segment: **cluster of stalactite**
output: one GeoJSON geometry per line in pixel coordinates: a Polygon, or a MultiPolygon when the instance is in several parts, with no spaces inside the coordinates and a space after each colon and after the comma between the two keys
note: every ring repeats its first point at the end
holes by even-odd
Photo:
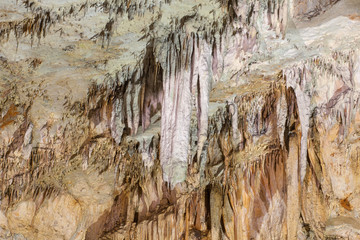
{"type": "MultiPolygon", "coordinates": [[[[106,89],[123,89],[116,96],[112,104],[116,104],[116,109],[120,110],[113,113],[112,134],[117,137],[118,143],[123,130],[128,128],[130,135],[136,134],[141,123],[143,132],[151,123],[151,117],[161,109],[162,147],[161,159],[162,165],[174,170],[173,166],[179,164],[180,173],[172,173],[171,176],[181,176],[177,181],[184,179],[188,157],[189,133],[193,104],[197,112],[198,124],[197,136],[198,142],[198,157],[200,157],[206,137],[209,95],[212,83],[220,79],[226,70],[227,60],[224,52],[231,52],[234,56],[239,49],[252,52],[256,43],[256,34],[248,35],[240,35],[234,40],[227,38],[226,33],[219,35],[215,25],[214,30],[199,29],[197,33],[188,33],[181,27],[195,16],[190,16],[181,20],[180,26],[176,31],[169,34],[165,42],[158,38],[151,40],[143,56],[144,60],[137,68],[129,67],[124,67],[122,72],[117,73],[115,77],[110,77],[112,83],[110,85],[104,84],[106,89]],[[177,146],[172,152],[173,146],[177,146]]],[[[222,31],[230,31],[231,27],[224,25],[222,31]]],[[[166,181],[172,181],[170,176],[166,181]]],[[[96,96],[95,92],[90,94],[96,96]]]]}
{"type": "MultiPolygon", "coordinates": [[[[186,188],[178,185],[174,188],[170,188],[163,177],[163,171],[159,158],[155,159],[154,165],[141,175],[141,179],[134,186],[131,191],[125,191],[117,196],[111,211],[105,213],[97,222],[90,226],[86,235],[88,239],[105,239],[109,238],[124,239],[196,239],[200,237],[207,237],[211,239],[233,239],[259,237],[265,237],[271,228],[272,237],[286,236],[288,230],[286,228],[287,215],[286,206],[288,202],[286,180],[288,173],[286,164],[290,151],[288,133],[297,130],[291,128],[298,119],[296,104],[296,98],[293,92],[284,88],[282,84],[276,84],[263,94],[264,100],[261,104],[258,119],[248,122],[246,115],[251,113],[254,109],[246,108],[246,104],[240,102],[245,96],[235,100],[238,122],[236,126],[238,133],[234,128],[234,105],[227,105],[210,118],[207,144],[205,148],[206,156],[205,171],[202,176],[199,171],[199,165],[196,161],[196,154],[193,162],[189,163],[187,171],[186,188]],[[277,103],[282,100],[286,102],[285,112],[287,117],[285,129],[282,133],[286,135],[285,145],[281,145],[276,128],[270,127],[277,124],[278,118],[276,108],[282,106],[277,103]],[[257,121],[269,127],[268,132],[264,132],[260,137],[249,132],[249,125],[253,125],[257,121]],[[267,139],[273,143],[262,150],[261,139],[267,139]],[[247,155],[250,149],[255,152],[257,148],[261,149],[251,156],[247,155]],[[235,138],[241,138],[242,148],[238,147],[239,141],[235,138]]],[[[256,95],[248,95],[247,100],[256,102],[256,95]]],[[[133,155],[131,159],[141,159],[140,155],[133,155]]],[[[151,146],[158,148],[159,141],[151,146]]],[[[297,158],[292,156],[295,163],[297,158]]]]}
{"type": "MultiPolygon", "coordinates": [[[[267,94],[261,96],[257,93],[241,96],[228,103],[227,107],[209,119],[206,148],[206,167],[204,175],[205,180],[201,182],[201,176],[196,158],[188,164],[185,194],[180,186],[170,190],[162,177],[161,160],[157,159],[151,174],[143,179],[141,190],[132,193],[126,198],[128,203],[121,206],[132,206],[133,210],[129,211],[121,210],[127,215],[120,215],[122,220],[110,231],[99,233],[99,226],[95,236],[115,236],[119,239],[126,239],[130,237],[136,239],[193,239],[206,236],[213,239],[263,238],[270,235],[274,238],[296,238],[300,235],[320,237],[333,236],[330,230],[325,231],[326,215],[334,210],[326,209],[326,205],[335,201],[344,209],[336,211],[352,213],[353,207],[348,196],[344,196],[339,200],[334,196],[332,183],[329,175],[331,171],[322,157],[321,144],[327,144],[321,139],[319,131],[327,128],[321,119],[332,112],[317,113],[308,128],[302,128],[303,123],[296,86],[289,86],[288,90],[280,85],[273,85],[267,94]],[[312,141],[306,141],[306,160],[309,165],[302,166],[303,137],[309,133],[312,141]],[[271,144],[263,139],[270,139],[271,144]],[[312,208],[317,207],[316,214],[312,208]],[[176,223],[176,230],[172,227],[176,223]],[[304,177],[300,175],[305,171],[304,177]]],[[[107,216],[94,225],[104,224],[108,221],[115,221],[113,217],[107,216]]],[[[315,59],[306,64],[319,66],[320,59],[315,59]]],[[[336,96],[340,108],[346,113],[348,107],[343,108],[342,101],[336,96]]],[[[343,128],[346,121],[339,118],[335,118],[343,128]]],[[[90,226],[88,235],[91,240],[94,229],[90,226]]],[[[312,81],[303,74],[300,81],[312,81]]],[[[339,60],[339,53],[334,53],[333,57],[339,60]]],[[[310,73],[316,75],[316,70],[311,68],[310,73]]],[[[354,124],[354,120],[349,120],[349,124],[354,124]]],[[[344,55],[345,59],[351,59],[351,57],[344,55]]],[[[303,68],[295,68],[303,72],[303,68]]],[[[347,217],[349,221],[353,221],[351,217],[347,217]]],[[[353,161],[359,161],[355,156],[353,161]]],[[[357,151],[355,147],[354,157],[357,151]]]]}
{"type": "Polygon", "coordinates": [[[163,70],[161,66],[154,57],[154,52],[153,45],[149,43],[142,62],[135,69],[131,67],[123,67],[121,71],[116,72],[114,76],[108,76],[105,84],[101,85],[93,85],[90,90],[88,99],[89,109],[93,109],[89,113],[89,118],[91,118],[95,126],[99,124],[101,120],[105,118],[109,121],[108,124],[111,128],[111,133],[117,143],[120,143],[122,137],[128,135],[136,135],[140,126],[144,132],[151,123],[151,118],[160,111],[163,98],[163,70]],[[107,105],[108,112],[103,115],[99,114],[100,109],[104,109],[104,105],[107,105]],[[103,116],[100,120],[98,116],[103,116]]]}
{"type": "Polygon", "coordinates": [[[85,9],[86,4],[79,6],[71,5],[70,7],[59,9],[58,11],[54,11],[50,9],[43,8],[37,1],[33,0],[24,0],[19,4],[23,4],[33,15],[32,17],[27,17],[19,21],[3,22],[1,26],[0,33],[0,39],[9,39],[11,33],[12,31],[19,45],[19,37],[26,36],[30,35],[31,39],[31,45],[32,45],[36,36],[39,42],[41,38],[45,37],[48,32],[50,31],[50,27],[54,26],[58,22],[63,20],[67,17],[75,16],[81,9],[85,9]]]}
{"type": "MultiPolygon", "coordinates": [[[[0,129],[14,123],[17,115],[24,116],[8,145],[0,147],[1,201],[10,206],[30,195],[40,207],[45,199],[66,191],[61,180],[66,173],[79,168],[85,170],[93,168],[99,175],[115,171],[116,196],[111,207],[87,228],[86,239],[199,239],[263,239],[268,238],[295,239],[301,236],[322,238],[335,235],[339,218],[346,218],[352,227],[358,213],[356,207],[358,174],[352,170],[359,167],[357,135],[359,115],[359,95],[357,91],[360,77],[360,55],[355,52],[346,53],[335,52],[326,58],[318,57],[292,66],[275,76],[261,77],[267,87],[228,97],[213,114],[210,110],[212,86],[222,80],[232,64],[243,61],[244,52],[254,52],[258,42],[256,20],[261,17],[279,35],[285,31],[287,15],[287,1],[246,1],[230,1],[220,1],[229,13],[205,26],[194,26],[195,31],[187,31],[186,24],[203,20],[198,14],[184,16],[173,21],[173,26],[166,36],[156,37],[152,26],[144,32],[149,41],[137,64],[122,66],[114,75],[108,74],[104,83],[91,85],[85,102],[66,103],[68,122],[54,134],[50,135],[51,122],[38,129],[28,120],[27,112],[30,105],[11,105],[1,118],[0,129]],[[33,131],[40,131],[43,141],[35,147],[31,144],[33,131]],[[345,174],[348,182],[343,183],[341,177],[345,174]],[[345,184],[345,190],[338,186],[337,182],[345,184]],[[350,158],[343,161],[342,153],[350,158]]],[[[23,34],[40,37],[45,36],[52,24],[89,7],[99,8],[110,15],[109,21],[99,36],[109,43],[116,19],[112,18],[113,14],[140,14],[144,6],[152,8],[160,2],[122,1],[115,0],[89,3],[62,10],[63,14],[55,15],[49,11],[44,11],[34,2],[23,2],[37,17],[20,24],[9,23],[0,35],[9,35],[12,30],[17,37],[23,34]]]]}
{"type": "Polygon", "coordinates": [[[254,1],[250,8],[240,7],[241,3],[229,3],[228,11],[235,12],[226,16],[221,20],[215,20],[209,29],[200,26],[197,31],[190,34],[182,30],[182,26],[193,19],[197,21],[200,16],[186,16],[179,20],[178,30],[169,34],[165,42],[156,43],[156,51],[160,53],[156,56],[164,70],[164,75],[163,79],[164,103],[162,110],[162,130],[161,139],[162,143],[161,162],[165,172],[173,171],[165,179],[170,182],[181,182],[186,174],[186,165],[188,161],[188,145],[190,137],[189,131],[194,98],[197,113],[198,125],[197,135],[198,143],[198,151],[197,156],[199,161],[206,137],[208,112],[209,92],[213,83],[222,78],[223,73],[227,71],[227,60],[239,58],[237,54],[240,48],[243,52],[252,52],[256,50],[257,38],[256,19],[265,15],[269,18],[268,24],[280,34],[285,30],[287,5],[282,2],[260,6],[259,1],[254,1]],[[226,37],[229,31],[236,31],[231,39],[226,37]],[[244,20],[244,15],[249,18],[244,20]],[[177,175],[177,179],[172,178],[177,175]]]}
{"type": "MultiPolygon", "coordinates": [[[[187,173],[187,166],[191,157],[199,166],[206,161],[206,149],[208,133],[208,111],[209,93],[213,81],[220,80],[226,64],[224,52],[229,49],[235,53],[239,48],[251,52],[256,44],[256,31],[254,27],[255,21],[259,11],[259,2],[255,0],[245,12],[239,12],[241,3],[230,2],[226,4],[233,13],[226,15],[224,19],[216,20],[209,29],[199,28],[197,33],[188,34],[183,30],[183,26],[190,20],[199,21],[198,16],[187,16],[177,21],[181,24],[176,27],[177,31],[169,34],[165,43],[161,43],[158,39],[150,40],[142,60],[136,68],[123,66],[114,76],[109,76],[105,84],[92,87],[89,92],[88,102],[84,104],[68,106],[70,112],[77,109],[84,118],[88,129],[94,129],[95,135],[87,137],[83,144],[75,149],[64,143],[60,156],[67,162],[77,161],[76,151],[84,152],[88,151],[86,145],[94,139],[109,135],[114,139],[117,144],[121,143],[126,136],[136,135],[140,126],[144,132],[151,124],[152,117],[161,111],[161,137],[162,151],[160,152],[161,166],[166,169],[175,169],[178,164],[182,172],[169,174],[169,170],[164,171],[166,181],[171,182],[171,176],[182,175],[179,179],[173,181],[174,184],[183,181],[187,173]],[[243,22],[242,29],[250,28],[236,40],[230,40],[226,31],[231,31],[230,22],[235,21],[235,16],[243,22]],[[195,134],[190,135],[192,109],[194,104],[197,117],[195,134]],[[196,140],[196,150],[192,156],[188,155],[189,143],[196,140]]],[[[9,196],[9,202],[13,202],[30,191],[39,192],[32,185],[43,186],[35,180],[52,169],[60,160],[53,153],[55,148],[44,146],[29,148],[33,126],[25,120],[18,130],[18,134],[8,148],[4,148],[2,156],[4,169],[2,178],[3,194],[9,196]],[[20,147],[28,154],[21,157],[22,166],[23,170],[14,172],[8,168],[18,168],[12,164],[13,152],[20,147]]],[[[45,35],[51,25],[69,16],[75,15],[89,7],[101,8],[104,12],[122,13],[113,6],[126,4],[128,9],[131,4],[138,4],[138,2],[118,2],[87,3],[74,6],[54,12],[43,10],[39,3],[32,1],[24,1],[25,6],[34,13],[36,17],[16,25],[15,35],[29,34],[40,37],[45,35]]],[[[255,124],[250,131],[253,135],[264,134],[257,115],[248,117],[255,124]]],[[[148,155],[151,166],[155,161],[153,154],[149,152],[149,147],[155,148],[150,141],[140,144],[143,149],[143,157],[148,155]]],[[[234,124],[234,138],[239,145],[243,144],[243,133],[238,133],[234,124]]],[[[229,104],[234,115],[237,111],[237,103],[229,104]]],[[[84,167],[89,165],[89,157],[85,157],[81,161],[84,167]]],[[[269,13],[276,12],[270,2],[267,7],[269,13]]],[[[280,8],[282,4],[274,3],[276,7],[280,8]]],[[[44,191],[50,187],[45,184],[44,191]]],[[[112,31],[109,26],[108,32],[112,31]]]]}
{"type": "Polygon", "coordinates": [[[106,13],[109,13],[109,18],[114,17],[116,18],[118,15],[122,17],[125,15],[131,20],[136,16],[144,16],[145,12],[148,11],[154,13],[155,8],[161,8],[162,4],[170,4],[172,0],[159,1],[161,0],[104,0],[100,1],[95,1],[87,3],[89,7],[93,7],[97,10],[98,8],[106,13]]]}
{"type": "MultiPolygon", "coordinates": [[[[25,0],[21,3],[32,12],[33,16],[18,21],[2,22],[0,29],[0,39],[9,39],[12,31],[19,45],[19,37],[30,35],[32,45],[36,36],[39,41],[50,32],[50,28],[59,22],[63,21],[67,18],[75,17],[83,12],[85,16],[89,8],[109,14],[109,20],[100,32],[91,37],[91,39],[100,39],[102,42],[102,47],[109,46],[115,28],[118,21],[118,16],[122,17],[126,13],[129,19],[132,20],[135,14],[143,16],[146,11],[154,12],[154,7],[161,7],[162,4],[171,4],[171,1],[160,2],[162,1],[135,1],[127,0],[123,1],[117,0],[107,1],[88,1],[81,3],[67,5],[58,9],[49,9],[38,2],[34,0],[25,0]]],[[[206,39],[217,34],[225,35],[225,31],[235,31],[245,36],[250,44],[250,46],[244,46],[244,50],[251,49],[251,45],[254,45],[256,36],[256,22],[259,17],[263,18],[271,28],[275,30],[278,35],[284,34],[287,16],[287,6],[286,1],[269,1],[267,5],[262,4],[261,1],[253,1],[247,4],[236,1],[227,1],[220,3],[227,8],[228,13],[217,19],[213,19],[209,24],[198,26],[196,32],[206,39]],[[226,30],[231,25],[232,30],[226,30]]],[[[196,13],[191,16],[185,16],[181,18],[175,18],[172,22],[173,28],[181,29],[188,20],[194,18],[195,22],[201,21],[203,17],[196,13]]],[[[156,29],[148,28],[152,31],[156,31],[156,29]]],[[[146,33],[145,36],[149,35],[151,33],[146,33]]]]}
{"type": "MultiPolygon", "coordinates": [[[[122,17],[126,14],[129,20],[133,19],[135,15],[143,16],[146,11],[154,12],[154,7],[159,7],[162,3],[162,1],[156,0],[151,1],[139,0],[135,1],[127,0],[99,0],[85,1],[82,3],[77,3],[63,6],[53,9],[41,4],[36,0],[23,0],[18,3],[24,5],[26,9],[32,13],[33,17],[25,17],[24,19],[17,21],[2,22],[0,25],[0,39],[5,39],[9,40],[10,35],[12,31],[19,45],[19,37],[30,35],[32,45],[36,36],[39,41],[49,33],[51,27],[55,26],[56,23],[63,21],[67,18],[75,17],[83,13],[84,17],[89,9],[93,8],[96,11],[100,11],[109,14],[109,20],[102,31],[94,36],[92,38],[101,38],[104,47],[104,41],[109,44],[113,29],[113,23],[117,20],[118,16],[122,17]]],[[[168,4],[170,2],[165,0],[164,4],[168,4]]]]}
{"type": "Polygon", "coordinates": [[[263,1],[251,0],[246,1],[232,0],[219,0],[220,3],[227,9],[229,13],[229,17],[231,21],[235,20],[247,25],[256,26],[256,22],[258,18],[262,18],[264,20],[263,23],[266,23],[270,28],[275,30],[278,36],[284,36],[287,24],[289,7],[288,1],[280,0],[263,1]]]}
{"type": "Polygon", "coordinates": [[[354,131],[357,127],[359,94],[356,90],[358,79],[358,70],[359,58],[355,50],[348,52],[334,52],[326,58],[317,57],[293,67],[290,71],[296,75],[287,74],[287,82],[294,90],[299,108],[299,116],[301,132],[300,149],[300,168],[301,190],[300,194],[301,216],[303,225],[302,236],[322,238],[330,237],[348,237],[356,239],[358,235],[356,225],[349,226],[346,234],[344,230],[339,230],[339,226],[345,221],[350,225],[356,222],[355,217],[357,210],[353,205],[358,195],[356,189],[358,184],[349,183],[353,180],[340,180],[345,175],[350,179],[355,179],[359,176],[353,171],[351,166],[358,165],[357,153],[358,149],[358,143],[353,137],[358,135],[354,131]],[[343,155],[346,148],[351,145],[347,150],[348,154],[343,155]],[[304,226],[308,226],[310,231],[306,231],[304,226]],[[315,214],[312,208],[318,208],[315,214]]]}

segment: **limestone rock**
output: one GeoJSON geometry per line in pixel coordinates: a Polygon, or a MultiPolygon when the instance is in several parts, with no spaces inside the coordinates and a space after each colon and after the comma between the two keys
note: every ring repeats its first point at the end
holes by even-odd
{"type": "Polygon", "coordinates": [[[94,239],[182,239],[186,240],[205,239],[360,239],[360,175],[359,171],[360,127],[360,3],[356,0],[110,0],[8,0],[0,2],[0,239],[67,239],[71,240],[94,239]]]}

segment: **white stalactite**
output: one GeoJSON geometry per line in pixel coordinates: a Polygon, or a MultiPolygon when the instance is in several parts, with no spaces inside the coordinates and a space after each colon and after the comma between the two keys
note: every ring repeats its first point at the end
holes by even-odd
{"type": "Polygon", "coordinates": [[[294,90],[296,96],[301,126],[301,146],[299,164],[300,177],[300,181],[303,182],[306,173],[307,161],[307,143],[309,126],[310,114],[311,114],[310,105],[311,98],[309,90],[306,89],[306,85],[311,81],[311,74],[306,65],[300,68],[296,67],[290,70],[287,70],[285,74],[286,74],[287,87],[292,87],[294,90]]]}

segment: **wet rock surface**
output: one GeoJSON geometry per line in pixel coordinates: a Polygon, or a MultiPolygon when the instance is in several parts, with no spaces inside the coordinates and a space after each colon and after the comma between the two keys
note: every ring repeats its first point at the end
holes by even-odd
{"type": "Polygon", "coordinates": [[[360,4],[355,0],[288,0],[205,0],[160,1],[156,0],[25,0],[9,0],[0,2],[0,239],[283,239],[359,239],[360,235],[359,112],[360,56],[360,4]]]}

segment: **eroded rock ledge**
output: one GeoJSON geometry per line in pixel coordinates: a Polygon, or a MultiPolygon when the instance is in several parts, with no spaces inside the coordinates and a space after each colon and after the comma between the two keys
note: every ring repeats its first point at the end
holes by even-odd
{"type": "Polygon", "coordinates": [[[268,0],[174,0],[170,1],[118,0],[25,0],[0,2],[0,180],[1,190],[0,213],[0,239],[314,239],[360,239],[359,147],[360,21],[360,4],[353,0],[268,0]]]}

